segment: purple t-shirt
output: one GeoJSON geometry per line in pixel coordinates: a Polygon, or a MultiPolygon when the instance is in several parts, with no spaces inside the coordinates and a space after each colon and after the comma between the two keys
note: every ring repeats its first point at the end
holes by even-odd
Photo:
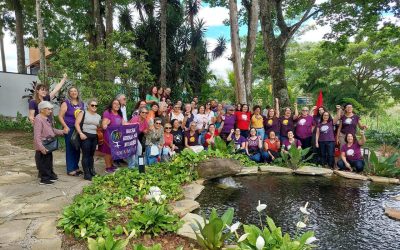
{"type": "Polygon", "coordinates": [[[314,121],[312,116],[309,115],[305,117],[301,116],[299,116],[296,121],[297,121],[295,132],[296,136],[299,138],[304,139],[312,136],[312,129],[313,121],[314,121]]]}
{"type": "Polygon", "coordinates": [[[256,139],[251,139],[250,136],[247,140],[248,144],[248,150],[252,150],[254,151],[259,149],[259,143],[260,139],[257,135],[256,139]]]}
{"type": "Polygon", "coordinates": [[[232,138],[234,142],[235,146],[235,148],[241,148],[242,143],[247,141],[245,137],[244,139],[244,137],[240,135],[238,139],[233,135],[233,138],[232,138]]]}
{"type": "Polygon", "coordinates": [[[122,118],[119,114],[115,114],[106,110],[103,114],[103,119],[106,118],[110,120],[110,124],[107,126],[117,126],[122,125],[123,117],[122,118]]]}
{"type": "Polygon", "coordinates": [[[199,145],[198,140],[199,135],[197,131],[193,134],[195,135],[190,135],[190,131],[186,131],[188,132],[185,132],[185,136],[187,139],[189,147],[190,146],[195,146],[199,145]]]}
{"type": "Polygon", "coordinates": [[[84,110],[84,106],[83,102],[80,102],[76,105],[72,104],[68,99],[64,102],[67,104],[67,110],[64,117],[64,120],[68,127],[74,127],[76,118],[75,117],[75,111],[79,109],[82,110],[84,110]]]}
{"type": "MultiPolygon", "coordinates": [[[[34,99],[31,99],[29,102],[29,110],[35,110],[35,112],[34,117],[35,117],[39,114],[38,105],[34,99]]],[[[50,101],[50,95],[45,95],[47,96],[43,97],[43,101],[50,101]]]]}
{"type": "Polygon", "coordinates": [[[319,129],[320,132],[318,141],[323,142],[329,142],[333,141],[334,143],[335,139],[334,132],[333,121],[329,121],[326,123],[320,123],[317,125],[319,129]]]}
{"type": "Polygon", "coordinates": [[[278,133],[280,133],[280,120],[276,117],[270,118],[262,117],[264,118],[263,123],[264,123],[264,127],[266,135],[269,135],[270,132],[273,131],[277,134],[278,133]]]}
{"type": "MultiPolygon", "coordinates": [[[[289,150],[290,149],[292,145],[289,141],[290,140],[284,140],[283,145],[285,149],[285,150],[289,150]]],[[[299,146],[301,147],[302,145],[300,140],[294,139],[294,145],[296,145],[296,147],[300,147],[299,146]]]]}
{"type": "Polygon", "coordinates": [[[350,147],[346,144],[341,147],[341,152],[344,152],[346,156],[346,159],[349,160],[353,161],[356,160],[362,160],[363,158],[361,154],[361,147],[358,142],[354,142],[350,147]]]}
{"type": "Polygon", "coordinates": [[[288,131],[293,131],[294,127],[294,124],[293,117],[285,118],[287,117],[283,116],[279,118],[280,128],[280,135],[283,136],[287,137],[288,131]]]}
{"type": "Polygon", "coordinates": [[[354,115],[350,117],[346,117],[344,114],[340,119],[342,124],[341,133],[346,134],[350,133],[354,135],[356,134],[357,126],[359,122],[360,118],[358,117],[360,116],[354,115]]]}
{"type": "Polygon", "coordinates": [[[236,121],[236,116],[234,115],[226,115],[222,117],[224,124],[221,132],[224,133],[230,133],[231,129],[235,129],[234,128],[236,121]]]}

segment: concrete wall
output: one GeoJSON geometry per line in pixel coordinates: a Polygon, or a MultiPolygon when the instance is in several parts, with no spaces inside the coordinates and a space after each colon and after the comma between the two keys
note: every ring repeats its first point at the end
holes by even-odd
{"type": "Polygon", "coordinates": [[[28,103],[27,99],[22,99],[22,96],[28,94],[25,90],[25,88],[30,88],[32,81],[36,81],[38,80],[37,76],[33,75],[20,74],[14,73],[8,73],[0,72],[0,114],[4,116],[8,116],[15,117],[19,111],[23,116],[28,116],[28,103]]]}

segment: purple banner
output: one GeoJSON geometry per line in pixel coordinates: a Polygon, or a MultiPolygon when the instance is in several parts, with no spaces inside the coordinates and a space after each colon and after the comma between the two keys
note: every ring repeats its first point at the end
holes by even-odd
{"type": "Polygon", "coordinates": [[[114,160],[119,159],[123,159],[128,158],[132,156],[136,153],[138,140],[139,128],[139,124],[131,124],[133,125],[112,126],[108,127],[106,131],[107,135],[112,157],[114,160]]]}

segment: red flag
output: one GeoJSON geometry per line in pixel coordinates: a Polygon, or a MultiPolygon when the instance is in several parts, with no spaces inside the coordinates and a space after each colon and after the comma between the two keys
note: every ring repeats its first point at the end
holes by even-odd
{"type": "Polygon", "coordinates": [[[316,104],[315,106],[317,107],[314,111],[314,115],[317,115],[318,114],[318,110],[322,105],[323,107],[323,99],[322,90],[320,90],[319,95],[317,99],[316,104]]]}

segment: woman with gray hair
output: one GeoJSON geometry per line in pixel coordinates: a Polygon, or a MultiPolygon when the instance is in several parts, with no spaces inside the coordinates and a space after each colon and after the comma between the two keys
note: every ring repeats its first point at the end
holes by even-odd
{"type": "Polygon", "coordinates": [[[61,105],[59,113],[59,120],[64,129],[69,132],[65,135],[66,157],[66,166],[67,174],[71,176],[78,176],[83,173],[79,169],[78,165],[80,158],[80,150],[74,147],[71,142],[71,137],[75,128],[75,121],[77,114],[84,109],[84,104],[80,99],[78,89],[72,86],[68,90],[67,94],[67,98],[61,105]]]}
{"type": "Polygon", "coordinates": [[[162,125],[161,126],[162,122],[160,118],[156,117],[154,120],[154,124],[146,135],[145,146],[146,144],[146,160],[148,165],[151,165],[156,163],[157,162],[164,144],[164,133],[162,125]]]}
{"type": "Polygon", "coordinates": [[[84,174],[84,179],[91,181],[92,177],[96,175],[94,168],[94,154],[96,149],[97,143],[97,129],[100,125],[101,116],[97,112],[97,108],[98,106],[97,99],[92,98],[87,103],[87,112],[83,111],[79,113],[76,119],[75,124],[75,128],[80,137],[81,142],[80,144],[82,151],[83,156],[81,162],[84,174]]]}
{"type": "Polygon", "coordinates": [[[36,151],[35,156],[35,160],[37,168],[39,172],[40,184],[45,185],[51,184],[58,179],[57,175],[54,173],[53,166],[53,158],[52,151],[44,146],[43,142],[47,140],[56,136],[60,136],[68,133],[67,129],[61,130],[53,128],[50,118],[53,110],[53,106],[50,102],[46,101],[41,101],[38,105],[39,113],[34,120],[34,148],[36,151]]]}

